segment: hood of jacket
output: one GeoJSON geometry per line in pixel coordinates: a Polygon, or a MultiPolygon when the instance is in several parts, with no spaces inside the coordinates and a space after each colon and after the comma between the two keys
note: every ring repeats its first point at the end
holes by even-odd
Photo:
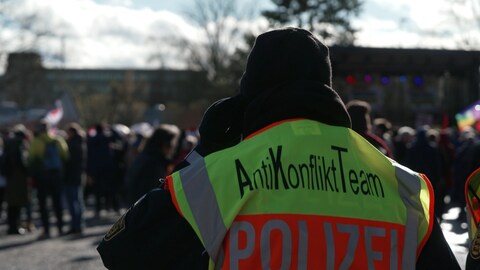
{"type": "Polygon", "coordinates": [[[298,118],[303,118],[318,121],[326,124],[351,128],[351,120],[343,102],[337,93],[330,87],[318,81],[308,81],[295,81],[283,84],[276,88],[264,91],[249,102],[245,110],[242,134],[244,138],[253,133],[273,123],[287,119],[298,118]]]}

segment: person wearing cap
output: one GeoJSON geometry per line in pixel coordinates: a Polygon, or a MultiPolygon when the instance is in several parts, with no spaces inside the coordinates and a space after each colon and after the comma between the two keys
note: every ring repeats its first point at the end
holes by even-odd
{"type": "Polygon", "coordinates": [[[425,269],[460,269],[433,215],[433,191],[426,176],[412,171],[389,159],[351,129],[351,120],[343,102],[331,86],[331,68],[328,48],[306,30],[295,28],[285,28],[267,32],[258,36],[248,58],[246,70],[241,80],[239,95],[217,101],[206,110],[199,129],[200,142],[173,174],[167,177],[165,188],[150,191],[113,225],[97,248],[106,267],[112,269],[142,268],[181,269],[425,269]]]}

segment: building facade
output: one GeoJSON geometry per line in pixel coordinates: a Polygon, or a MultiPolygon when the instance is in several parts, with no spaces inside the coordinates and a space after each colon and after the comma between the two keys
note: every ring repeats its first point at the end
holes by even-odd
{"type": "MultiPolygon", "coordinates": [[[[193,128],[197,126],[204,111],[215,98],[215,93],[210,92],[205,72],[185,70],[151,69],[50,69],[43,67],[40,55],[33,53],[14,53],[9,55],[6,71],[0,78],[0,101],[8,102],[8,106],[0,109],[0,123],[4,117],[18,117],[18,112],[12,109],[12,100],[19,110],[26,110],[30,108],[47,108],[66,92],[71,97],[80,121],[86,124],[104,120],[114,122],[130,124],[141,121],[173,123],[183,128],[193,128]]],[[[332,46],[330,51],[333,73],[333,85],[345,102],[354,99],[360,99],[371,103],[374,117],[383,117],[398,125],[416,126],[422,124],[437,125],[448,118],[450,125],[455,125],[455,114],[480,99],[480,78],[479,74],[480,58],[480,51],[369,48],[332,46]]]]}
{"type": "Polygon", "coordinates": [[[47,108],[53,105],[55,100],[67,93],[72,97],[80,121],[87,125],[102,121],[124,123],[130,124],[144,120],[144,112],[152,107],[158,107],[160,103],[166,109],[158,112],[158,121],[175,123],[183,127],[189,127],[197,125],[207,105],[208,101],[202,99],[203,93],[208,89],[205,73],[196,71],[184,70],[152,69],[48,69],[42,65],[40,55],[33,53],[14,53],[9,55],[5,74],[0,79],[0,100],[14,102],[22,112],[34,108],[47,108]]]}
{"type": "Polygon", "coordinates": [[[417,126],[422,124],[439,125],[445,118],[449,120],[450,125],[455,125],[455,114],[459,112],[480,99],[479,89],[480,81],[479,77],[480,57],[480,51],[444,50],[367,48],[357,47],[332,47],[330,51],[334,78],[333,83],[335,88],[344,100],[361,99],[371,103],[373,111],[375,117],[384,117],[399,125],[406,125],[417,126]]]}

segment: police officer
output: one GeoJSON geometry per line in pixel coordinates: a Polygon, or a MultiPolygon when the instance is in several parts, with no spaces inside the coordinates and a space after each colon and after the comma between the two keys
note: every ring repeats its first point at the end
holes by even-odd
{"type": "Polygon", "coordinates": [[[330,269],[460,269],[433,215],[433,193],[431,185],[426,176],[412,171],[387,158],[351,129],[350,118],[341,99],[331,87],[331,69],[328,48],[306,30],[295,28],[285,28],[264,33],[258,37],[248,59],[246,71],[241,79],[240,95],[215,102],[206,112],[200,127],[201,140],[198,146],[186,159],[184,166],[168,177],[165,189],[151,191],[111,228],[98,248],[106,267],[113,269],[143,268],[183,269],[330,269]]]}

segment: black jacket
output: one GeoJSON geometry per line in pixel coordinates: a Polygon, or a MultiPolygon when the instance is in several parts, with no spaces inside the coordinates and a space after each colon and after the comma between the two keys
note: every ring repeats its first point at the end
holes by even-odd
{"type": "MultiPolygon", "coordinates": [[[[134,206],[126,215],[125,222],[110,234],[107,234],[107,238],[119,231],[109,242],[104,239],[97,248],[105,265],[111,269],[129,269],[133,266],[137,269],[208,269],[208,257],[203,251],[203,247],[188,223],[177,212],[167,191],[156,190],[149,193],[134,206]]],[[[325,85],[314,82],[305,81],[281,86],[274,90],[264,92],[251,101],[244,114],[243,129],[242,133],[244,137],[270,124],[281,120],[295,118],[304,118],[318,121],[332,125],[350,127],[350,120],[345,108],[337,94],[325,85]]],[[[458,264],[446,241],[438,224],[435,221],[432,233],[419,257],[417,264],[417,269],[460,269],[458,264]]]]}
{"type": "Polygon", "coordinates": [[[146,193],[152,189],[158,187],[160,178],[166,178],[167,166],[169,163],[160,152],[159,148],[157,152],[151,151],[145,151],[139,154],[134,160],[127,171],[126,183],[128,202],[133,204],[136,201],[146,193]]]}
{"type": "Polygon", "coordinates": [[[68,146],[69,152],[69,158],[66,163],[65,172],[65,176],[64,180],[66,184],[71,185],[80,186],[82,183],[82,176],[85,170],[86,162],[86,142],[84,138],[79,135],[74,135],[74,136],[66,140],[68,146]]]}

